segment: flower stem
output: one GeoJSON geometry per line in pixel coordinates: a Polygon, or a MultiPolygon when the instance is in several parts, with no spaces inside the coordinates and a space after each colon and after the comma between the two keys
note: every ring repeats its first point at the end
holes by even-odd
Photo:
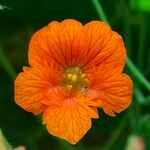
{"type": "Polygon", "coordinates": [[[10,7],[2,5],[0,5],[0,10],[9,9],[10,9],[10,7]]]}
{"type": "Polygon", "coordinates": [[[101,17],[101,20],[109,24],[109,22],[105,14],[101,4],[99,1],[100,0],[92,0],[93,6],[94,4],[95,10],[96,10],[99,17],[100,19],[101,17]]]}
{"type": "Polygon", "coordinates": [[[16,77],[16,73],[12,66],[10,64],[2,50],[2,49],[0,45],[0,63],[4,69],[5,69],[12,81],[14,81],[14,80],[16,77]]]}
{"type": "Polygon", "coordinates": [[[150,105],[150,96],[145,97],[142,92],[141,92],[139,88],[138,89],[136,85],[134,88],[134,93],[135,97],[139,104],[140,103],[142,105],[150,105]]]}
{"type": "MultiPolygon", "coordinates": [[[[130,59],[130,58],[127,57],[127,59],[126,64],[129,69],[138,80],[142,85],[144,85],[150,92],[150,82],[148,81],[147,80],[141,73],[134,65],[130,59]]],[[[99,18],[100,18],[105,22],[109,24],[109,22],[104,12],[101,4],[100,1],[96,0],[92,0],[93,6],[94,4],[95,9],[97,12],[99,16],[99,18]]]]}
{"type": "Polygon", "coordinates": [[[133,74],[138,80],[141,84],[143,84],[150,92],[150,83],[141,73],[135,66],[129,58],[128,57],[126,62],[127,66],[133,74]]]}
{"type": "Polygon", "coordinates": [[[13,150],[12,146],[10,145],[4,136],[0,128],[0,149],[7,150],[13,150]]]}

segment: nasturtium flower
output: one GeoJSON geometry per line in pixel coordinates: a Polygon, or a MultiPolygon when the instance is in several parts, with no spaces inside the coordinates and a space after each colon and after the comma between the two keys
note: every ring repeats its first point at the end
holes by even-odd
{"type": "Polygon", "coordinates": [[[112,30],[106,23],[99,21],[92,21],[84,25],[75,20],[68,19],[61,22],[53,21],[46,26],[35,33],[32,38],[29,45],[29,63],[30,67],[24,67],[22,71],[18,76],[15,82],[15,100],[17,104],[27,111],[35,114],[36,115],[42,113],[43,124],[45,124],[49,133],[60,138],[64,139],[73,144],[76,144],[85,134],[91,127],[91,118],[99,118],[98,112],[98,108],[102,108],[107,115],[115,117],[115,113],[119,113],[127,108],[131,102],[132,96],[132,82],[129,76],[122,72],[125,64],[126,56],[126,51],[124,44],[120,35],[112,30]]]}

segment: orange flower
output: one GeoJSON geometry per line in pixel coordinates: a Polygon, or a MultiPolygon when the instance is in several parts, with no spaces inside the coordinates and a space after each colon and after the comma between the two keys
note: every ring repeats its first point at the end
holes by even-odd
{"type": "Polygon", "coordinates": [[[15,97],[16,103],[27,111],[36,114],[43,113],[43,122],[46,126],[49,132],[53,135],[64,139],[73,144],[76,144],[85,134],[91,127],[91,118],[98,118],[98,108],[102,108],[107,115],[115,116],[115,113],[119,113],[128,107],[131,101],[132,95],[132,82],[128,75],[121,73],[125,64],[126,54],[125,48],[121,36],[116,33],[117,32],[112,31],[108,25],[99,21],[93,21],[83,26],[80,22],[69,19],[61,22],[61,23],[54,21],[34,34],[29,45],[29,61],[30,67],[24,67],[23,72],[19,74],[15,82],[15,97]]]}

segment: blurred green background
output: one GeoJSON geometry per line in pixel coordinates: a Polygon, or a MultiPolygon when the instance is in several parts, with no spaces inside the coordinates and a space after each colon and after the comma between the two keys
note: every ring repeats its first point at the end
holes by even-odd
{"type": "Polygon", "coordinates": [[[15,74],[8,73],[9,65],[4,59],[3,54],[7,58],[9,63],[14,69],[17,74],[22,70],[22,66],[28,66],[28,44],[30,39],[34,32],[46,25],[53,20],[61,21],[67,18],[72,18],[82,22],[83,24],[93,20],[98,20],[100,19],[91,0],[14,0],[0,0],[0,127],[10,144],[16,147],[19,145],[24,145],[29,150],[99,150],[103,149],[122,150],[124,149],[129,150],[135,150],[130,146],[137,145],[143,145],[145,148],[137,150],[150,150],[150,83],[147,81],[147,86],[138,78],[140,73],[150,82],[150,37],[149,39],[150,31],[150,0],[102,0],[100,1],[113,30],[114,30],[121,34],[125,42],[127,49],[128,56],[139,71],[138,73],[127,66],[125,70],[132,78],[134,82],[134,91],[133,102],[129,109],[118,115],[114,118],[109,117],[100,110],[100,119],[96,120],[93,119],[93,126],[77,145],[73,146],[48,134],[45,129],[34,115],[25,111],[15,104],[14,99],[13,82],[15,74]],[[6,65],[4,67],[4,61],[6,65]]]}

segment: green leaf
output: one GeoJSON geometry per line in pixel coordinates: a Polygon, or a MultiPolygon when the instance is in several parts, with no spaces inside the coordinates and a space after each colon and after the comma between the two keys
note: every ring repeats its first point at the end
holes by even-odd
{"type": "Polygon", "coordinates": [[[130,3],[131,8],[135,10],[141,10],[143,12],[150,12],[150,1],[148,0],[131,0],[130,3]]]}
{"type": "Polygon", "coordinates": [[[148,0],[140,0],[139,3],[139,7],[142,11],[149,12],[150,12],[150,1],[148,0]]]}

